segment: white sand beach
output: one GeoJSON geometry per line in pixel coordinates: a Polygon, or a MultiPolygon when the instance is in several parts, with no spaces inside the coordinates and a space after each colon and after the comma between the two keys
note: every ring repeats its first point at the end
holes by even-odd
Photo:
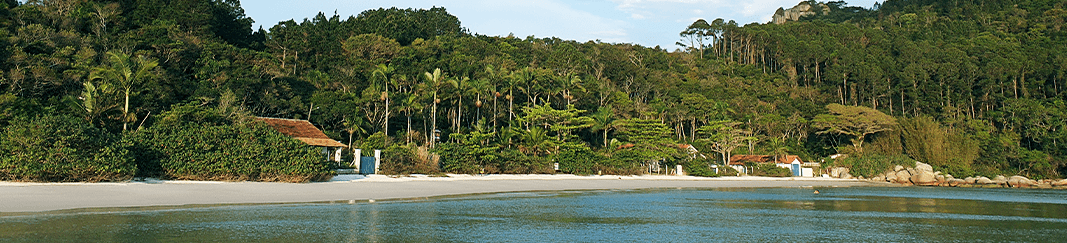
{"type": "Polygon", "coordinates": [[[733,188],[756,187],[825,187],[882,186],[886,184],[844,179],[814,178],[725,177],[721,178],[709,178],[682,176],[586,176],[564,175],[450,175],[446,177],[432,177],[421,175],[394,177],[379,175],[364,176],[358,175],[339,175],[329,182],[302,183],[221,182],[144,180],[119,183],[34,183],[0,182],[0,213],[24,213],[79,209],[99,209],[133,207],[236,204],[325,202],[341,201],[361,202],[373,200],[403,199],[487,193],[534,191],[597,190],[615,190],[665,188],[733,188]]]}

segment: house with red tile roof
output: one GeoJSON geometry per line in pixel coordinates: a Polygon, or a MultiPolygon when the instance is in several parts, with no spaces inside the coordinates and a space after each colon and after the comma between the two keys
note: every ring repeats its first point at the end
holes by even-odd
{"type": "Polygon", "coordinates": [[[281,133],[312,146],[318,147],[322,147],[327,160],[331,160],[331,158],[335,161],[340,162],[342,149],[349,146],[332,139],[325,135],[322,131],[306,120],[300,120],[279,118],[257,117],[255,119],[263,122],[281,133]],[[330,149],[334,149],[333,157],[331,156],[330,149]]]}
{"type": "Polygon", "coordinates": [[[810,176],[811,172],[807,172],[811,169],[801,168],[806,163],[801,160],[799,156],[793,155],[778,156],[777,160],[775,160],[775,156],[771,155],[731,155],[729,165],[738,171],[743,173],[747,173],[749,172],[745,166],[746,163],[756,163],[758,164],[773,163],[778,167],[790,169],[793,173],[794,176],[810,176]]]}

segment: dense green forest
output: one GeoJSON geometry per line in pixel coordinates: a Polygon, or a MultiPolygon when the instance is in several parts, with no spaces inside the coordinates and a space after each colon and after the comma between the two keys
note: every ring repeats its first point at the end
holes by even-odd
{"type": "Polygon", "coordinates": [[[288,142],[248,117],[255,116],[308,119],[332,137],[353,147],[386,149],[388,173],[553,173],[551,162],[559,162],[563,173],[648,174],[650,161],[684,165],[695,175],[712,175],[707,165],[721,163],[732,154],[800,155],[804,160],[839,166],[866,166],[920,160],[959,177],[974,175],[1018,174],[1036,178],[1061,178],[1067,171],[1067,40],[1065,1],[1004,1],[890,0],[868,9],[832,2],[812,5],[829,12],[782,24],[740,24],[726,20],[700,20],[680,30],[678,47],[647,47],[626,43],[580,42],[551,38],[478,35],[464,28],[446,9],[374,9],[346,18],[322,14],[300,21],[289,20],[255,32],[237,0],[30,0],[23,3],[3,0],[0,15],[0,180],[124,180],[136,175],[168,178],[305,181],[321,179],[332,165],[316,159],[316,150],[288,142]],[[693,144],[710,159],[691,159],[677,144],[693,144]],[[829,154],[849,154],[848,160],[831,161],[829,154]]]}

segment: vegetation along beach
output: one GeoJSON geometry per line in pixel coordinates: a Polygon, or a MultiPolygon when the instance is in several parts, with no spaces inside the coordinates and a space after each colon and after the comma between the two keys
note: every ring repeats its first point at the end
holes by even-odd
{"type": "MultiPolygon", "coordinates": [[[[720,18],[697,19],[678,27],[675,46],[657,46],[532,36],[491,36],[469,29],[446,8],[375,8],[350,16],[326,13],[255,28],[238,0],[2,0],[0,12],[0,218],[50,211],[77,212],[91,208],[329,202],[356,202],[527,191],[598,191],[655,189],[792,188],[788,190],[753,190],[807,200],[822,188],[875,186],[888,190],[903,185],[982,188],[909,189],[904,192],[963,193],[980,201],[972,192],[1015,194],[992,188],[1024,188],[1040,210],[1061,210],[1064,202],[1039,198],[1067,185],[1067,1],[986,1],[888,0],[869,7],[856,7],[840,1],[807,1],[775,11],[769,23],[742,23],[720,18]]],[[[1061,216],[1048,216],[1055,225],[1063,225],[1061,216]]]]}

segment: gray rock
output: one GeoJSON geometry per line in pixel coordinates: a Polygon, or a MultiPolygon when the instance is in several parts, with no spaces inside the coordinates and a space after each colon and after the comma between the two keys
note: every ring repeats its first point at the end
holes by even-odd
{"type": "Polygon", "coordinates": [[[968,177],[964,179],[965,182],[969,184],[975,184],[977,182],[978,178],[972,177],[968,177]]]}
{"type": "Polygon", "coordinates": [[[848,175],[849,169],[844,167],[835,167],[830,169],[831,177],[836,178],[848,178],[844,175],[848,175]]]}
{"type": "Polygon", "coordinates": [[[896,176],[897,180],[896,182],[904,184],[905,183],[910,183],[910,179],[913,175],[906,170],[902,170],[897,172],[896,176]]]}
{"type": "Polygon", "coordinates": [[[1051,185],[1054,186],[1067,186],[1067,179],[1062,179],[1064,180],[1060,180],[1051,182],[1051,185]]]}
{"type": "Polygon", "coordinates": [[[924,163],[916,161],[916,167],[915,165],[916,170],[929,172],[933,172],[933,169],[931,165],[924,163]]]}
{"type": "Polygon", "coordinates": [[[919,171],[919,172],[911,177],[912,184],[913,183],[917,185],[936,185],[938,181],[937,180],[933,173],[932,173],[928,171],[919,171]]]}
{"type": "Polygon", "coordinates": [[[954,187],[958,186],[962,184],[967,184],[964,180],[960,179],[952,179],[948,181],[948,185],[954,187]]]}
{"type": "Polygon", "coordinates": [[[885,181],[890,182],[895,182],[898,180],[896,172],[888,172],[885,176],[885,181]]]}
{"type": "Polygon", "coordinates": [[[1013,187],[1029,187],[1035,185],[1036,183],[1029,179],[1025,177],[1016,175],[1011,177],[1007,180],[1007,183],[1013,187]]]}
{"type": "Polygon", "coordinates": [[[1002,185],[1007,184],[1008,179],[1002,175],[999,175],[992,179],[992,180],[994,183],[1002,185]]]}
{"type": "Polygon", "coordinates": [[[900,165],[896,165],[894,168],[894,172],[898,172],[905,169],[904,167],[900,165]]]}
{"type": "Polygon", "coordinates": [[[943,175],[945,176],[946,181],[954,179],[957,179],[952,176],[953,175],[948,174],[943,175]]]}
{"type": "Polygon", "coordinates": [[[935,177],[938,182],[944,182],[946,181],[946,177],[942,175],[936,174],[935,173],[935,177]]]}
{"type": "Polygon", "coordinates": [[[975,183],[976,184],[994,184],[995,182],[986,177],[978,177],[975,183]]]}
{"type": "Polygon", "coordinates": [[[855,177],[854,177],[846,170],[840,174],[840,178],[845,179],[855,179],[855,177]]]}

